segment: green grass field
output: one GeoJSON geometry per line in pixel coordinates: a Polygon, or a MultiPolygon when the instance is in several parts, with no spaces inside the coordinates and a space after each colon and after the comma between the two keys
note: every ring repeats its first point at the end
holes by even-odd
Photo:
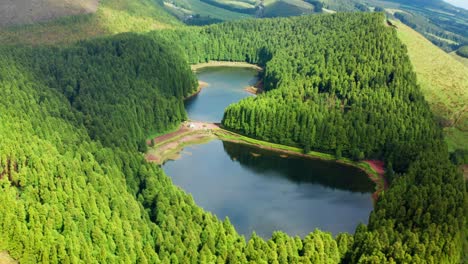
{"type": "MultiPolygon", "coordinates": [[[[225,21],[253,17],[253,15],[232,11],[212,5],[203,1],[197,0],[173,0],[171,3],[165,2],[165,6],[170,12],[179,17],[182,17],[188,15],[197,15],[208,17],[225,21]]],[[[265,9],[264,16],[267,17],[277,17],[294,16],[313,13],[314,7],[313,5],[302,0],[264,0],[265,9]]],[[[227,7],[239,9],[250,9],[255,8],[256,1],[250,0],[214,0],[218,3],[227,7]]]]}
{"type": "Polygon", "coordinates": [[[214,0],[217,2],[224,5],[236,8],[242,8],[246,9],[251,8],[255,8],[255,1],[250,1],[232,0],[214,0]]]}
{"type": "Polygon", "coordinates": [[[278,0],[274,1],[265,1],[265,17],[279,17],[294,16],[313,13],[314,6],[306,2],[299,0],[278,0]]]}
{"type": "Polygon", "coordinates": [[[459,149],[468,149],[468,68],[461,62],[457,60],[451,55],[446,53],[434,45],[417,32],[401,23],[396,21],[398,35],[402,41],[408,48],[408,53],[418,78],[419,83],[426,99],[429,103],[433,112],[438,119],[445,126],[444,130],[447,142],[450,150],[459,149]]]}

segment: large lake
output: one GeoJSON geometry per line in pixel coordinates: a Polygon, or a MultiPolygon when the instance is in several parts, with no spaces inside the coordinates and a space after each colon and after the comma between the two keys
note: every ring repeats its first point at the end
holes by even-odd
{"type": "MultiPolygon", "coordinates": [[[[291,235],[305,236],[316,228],[336,234],[340,232],[353,232],[358,223],[366,223],[373,206],[371,194],[374,189],[374,185],[363,172],[356,168],[332,162],[289,156],[285,157],[277,153],[244,145],[215,140],[205,144],[186,147],[178,160],[166,162],[163,167],[174,183],[192,195],[198,205],[215,214],[221,219],[228,217],[239,232],[249,237],[253,231],[265,238],[269,238],[274,231],[281,230],[291,235]]],[[[224,108],[231,103],[250,95],[242,89],[256,81],[255,71],[241,68],[207,68],[197,74],[199,79],[211,84],[188,103],[186,108],[191,119],[202,121],[219,122],[222,118],[224,108]]]]}

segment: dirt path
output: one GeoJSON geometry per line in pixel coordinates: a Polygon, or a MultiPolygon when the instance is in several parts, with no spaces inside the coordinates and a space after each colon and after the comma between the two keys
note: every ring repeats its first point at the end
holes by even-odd
{"type": "MultiPolygon", "coordinates": [[[[187,121],[182,124],[178,130],[164,135],[153,138],[154,146],[147,152],[146,157],[147,161],[153,162],[158,164],[162,164],[167,160],[177,158],[178,154],[185,146],[193,144],[202,143],[215,138],[213,131],[220,129],[219,124],[194,121],[187,121]]],[[[146,144],[151,145],[151,140],[148,140],[146,144]]]]}

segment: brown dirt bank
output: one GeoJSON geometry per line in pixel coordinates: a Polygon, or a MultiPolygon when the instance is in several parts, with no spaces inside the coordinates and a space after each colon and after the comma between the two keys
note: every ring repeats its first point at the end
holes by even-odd
{"type": "Polygon", "coordinates": [[[264,92],[263,87],[263,79],[259,79],[257,83],[255,85],[246,87],[244,90],[252,94],[259,94],[264,92]]]}

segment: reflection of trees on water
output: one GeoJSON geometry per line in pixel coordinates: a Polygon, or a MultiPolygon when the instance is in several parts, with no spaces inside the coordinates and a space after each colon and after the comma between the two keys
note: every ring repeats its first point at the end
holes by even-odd
{"type": "Polygon", "coordinates": [[[326,161],[296,157],[281,157],[280,154],[246,145],[223,141],[223,145],[225,152],[229,155],[231,159],[236,161],[246,168],[259,174],[265,177],[284,177],[296,183],[310,183],[319,184],[327,187],[349,191],[366,193],[374,191],[374,183],[370,181],[365,173],[356,168],[336,163],[332,161],[326,161]],[[266,173],[268,172],[277,172],[275,173],[266,173]]]}

